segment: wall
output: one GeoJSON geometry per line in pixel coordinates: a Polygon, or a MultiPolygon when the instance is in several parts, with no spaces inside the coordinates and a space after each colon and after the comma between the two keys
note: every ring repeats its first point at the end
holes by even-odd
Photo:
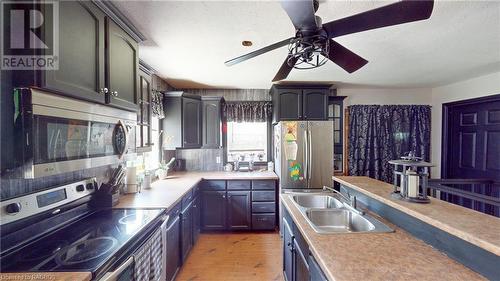
{"type": "Polygon", "coordinates": [[[431,97],[432,113],[431,149],[431,156],[432,162],[436,165],[432,170],[432,177],[436,178],[440,177],[441,165],[441,149],[442,127],[442,104],[444,103],[468,99],[496,94],[500,94],[500,72],[490,74],[439,87],[433,88],[431,97]]]}
{"type": "Polygon", "coordinates": [[[269,93],[269,89],[183,89],[184,91],[202,96],[222,96],[227,101],[270,101],[271,97],[269,93]]]}
{"type": "Polygon", "coordinates": [[[382,105],[395,104],[425,104],[427,105],[431,103],[431,88],[401,89],[393,89],[371,88],[341,88],[343,87],[337,89],[337,96],[348,96],[344,101],[344,106],[345,108],[350,105],[361,104],[365,105],[376,104],[382,105]]]}

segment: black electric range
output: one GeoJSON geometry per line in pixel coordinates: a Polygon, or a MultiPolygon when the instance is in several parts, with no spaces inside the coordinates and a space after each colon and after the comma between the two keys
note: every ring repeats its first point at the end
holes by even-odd
{"type": "Polygon", "coordinates": [[[2,252],[0,263],[2,272],[44,272],[59,271],[70,272],[77,271],[92,272],[94,277],[101,275],[112,268],[114,264],[119,263],[122,257],[130,256],[137,243],[141,243],[141,239],[154,229],[160,222],[165,209],[129,209],[93,208],[78,212],[74,211],[82,208],[89,204],[78,204],[62,213],[48,218],[42,221],[37,221],[10,234],[5,235],[2,239],[2,247],[13,243],[18,245],[6,253],[2,252]],[[40,232],[46,233],[30,240],[40,232]],[[61,223],[60,220],[69,220],[69,223],[61,223]],[[72,217],[72,213],[78,214],[77,218],[72,217]],[[53,229],[40,229],[45,227],[53,229]]]}

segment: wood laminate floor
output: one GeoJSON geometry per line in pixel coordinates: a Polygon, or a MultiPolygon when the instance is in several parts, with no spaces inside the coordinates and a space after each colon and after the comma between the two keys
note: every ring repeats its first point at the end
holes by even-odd
{"type": "Polygon", "coordinates": [[[178,275],[176,281],[283,281],[282,268],[282,243],[277,231],[272,233],[231,233],[201,234],[197,242],[178,275]]]}

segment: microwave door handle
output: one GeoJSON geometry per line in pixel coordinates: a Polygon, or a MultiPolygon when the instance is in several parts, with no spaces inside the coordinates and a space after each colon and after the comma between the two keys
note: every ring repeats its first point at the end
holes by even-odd
{"type": "Polygon", "coordinates": [[[59,139],[61,134],[60,129],[57,129],[56,134],[53,145],[52,153],[52,157],[53,159],[57,159],[58,157],[58,149],[59,139]]]}

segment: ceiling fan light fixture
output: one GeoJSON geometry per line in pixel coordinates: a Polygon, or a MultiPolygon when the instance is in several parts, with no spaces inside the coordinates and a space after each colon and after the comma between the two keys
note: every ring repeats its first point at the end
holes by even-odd
{"type": "Polygon", "coordinates": [[[289,45],[289,53],[287,63],[290,67],[297,69],[310,69],[319,67],[323,65],[328,61],[329,45],[329,40],[326,36],[320,35],[315,35],[307,37],[299,37],[292,41],[289,45]]]}

